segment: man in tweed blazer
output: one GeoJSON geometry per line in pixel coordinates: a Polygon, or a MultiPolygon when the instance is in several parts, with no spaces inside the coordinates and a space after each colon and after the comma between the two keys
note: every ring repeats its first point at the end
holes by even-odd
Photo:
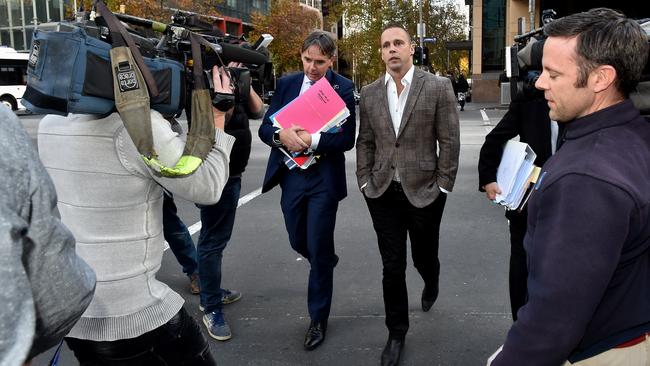
{"type": "Polygon", "coordinates": [[[412,62],[414,47],[406,30],[399,25],[388,25],[381,34],[381,54],[387,70],[385,75],[362,89],[360,107],[360,125],[357,143],[357,176],[359,186],[366,200],[376,233],[383,264],[383,292],[389,337],[381,358],[381,365],[396,365],[399,361],[409,323],[408,316],[408,302],[405,278],[406,262],[406,237],[410,238],[414,264],[424,281],[422,296],[422,310],[429,311],[438,296],[438,280],[440,268],[438,257],[439,228],[447,194],[453,187],[458,166],[459,146],[459,128],[456,101],[450,80],[416,69],[412,62]]]}

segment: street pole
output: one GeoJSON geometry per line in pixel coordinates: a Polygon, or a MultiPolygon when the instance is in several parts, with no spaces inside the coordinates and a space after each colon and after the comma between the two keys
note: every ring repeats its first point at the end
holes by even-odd
{"type": "Polygon", "coordinates": [[[419,40],[419,45],[421,50],[420,57],[420,66],[423,67],[424,65],[424,53],[423,42],[424,34],[423,13],[423,6],[422,4],[424,0],[420,0],[419,3],[419,22],[418,26],[419,40]]]}
{"type": "Polygon", "coordinates": [[[535,10],[535,0],[529,0],[529,4],[530,24],[530,31],[534,31],[535,29],[535,20],[534,22],[535,14],[534,16],[535,10]]]}

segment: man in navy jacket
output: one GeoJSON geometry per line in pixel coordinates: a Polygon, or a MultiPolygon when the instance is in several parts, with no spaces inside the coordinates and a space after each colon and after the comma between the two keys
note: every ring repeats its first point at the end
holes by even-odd
{"type": "Polygon", "coordinates": [[[339,259],[335,253],[333,237],[338,202],[347,196],[344,152],[353,149],[356,125],[355,116],[355,107],[352,82],[330,70],[336,50],[335,42],[326,32],[314,31],[303,42],[301,53],[304,72],[290,75],[278,80],[275,93],[259,130],[259,136],[271,149],[263,185],[262,192],[266,192],[279,184],[282,190],[281,205],[290,242],[293,249],[307,259],[311,265],[308,289],[308,308],[311,321],[304,342],[305,349],[312,350],[321,344],[325,338],[333,291],[333,270],[339,259]],[[350,116],[337,132],[328,132],[311,135],[302,128],[297,120],[292,128],[279,129],[272,124],[270,116],[307,90],[311,85],[322,78],[326,78],[345,103],[350,112],[350,116]],[[296,167],[289,169],[281,148],[294,152],[309,151],[318,156],[315,163],[306,169],[296,167]]]}
{"type": "Polygon", "coordinates": [[[529,262],[528,301],[520,310],[501,351],[494,358],[492,365],[562,365],[568,360],[573,365],[647,365],[650,361],[650,186],[650,124],[642,118],[629,99],[629,94],[637,85],[648,56],[647,37],[637,23],[610,9],[599,8],[558,19],[544,27],[548,37],[544,46],[543,71],[535,86],[544,92],[550,108],[549,117],[565,125],[560,147],[544,166],[529,203],[528,230],[524,243],[529,262]]]}

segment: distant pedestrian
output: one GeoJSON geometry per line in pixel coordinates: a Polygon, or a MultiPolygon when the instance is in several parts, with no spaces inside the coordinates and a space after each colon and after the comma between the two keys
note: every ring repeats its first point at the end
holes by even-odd
{"type": "Polygon", "coordinates": [[[467,82],[467,80],[463,74],[459,74],[461,75],[458,75],[458,79],[456,82],[456,94],[458,97],[458,104],[460,104],[460,110],[463,111],[465,110],[465,103],[467,100],[467,92],[469,89],[469,85],[467,82]]]}

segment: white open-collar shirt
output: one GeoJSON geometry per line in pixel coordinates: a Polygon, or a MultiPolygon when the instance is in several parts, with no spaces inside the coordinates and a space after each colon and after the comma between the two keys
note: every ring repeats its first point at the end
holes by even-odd
{"type": "Polygon", "coordinates": [[[387,90],[388,105],[393,126],[396,136],[398,135],[402,117],[412,82],[414,73],[414,66],[412,65],[411,67],[400,81],[404,88],[398,96],[396,83],[391,75],[387,71],[384,80],[387,90]]]}

